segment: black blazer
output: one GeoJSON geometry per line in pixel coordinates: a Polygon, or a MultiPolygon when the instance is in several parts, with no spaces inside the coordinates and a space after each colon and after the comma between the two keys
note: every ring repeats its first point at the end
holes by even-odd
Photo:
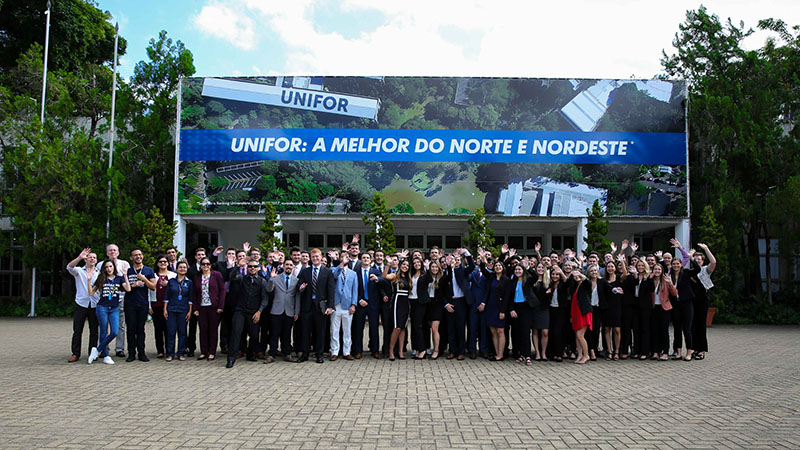
{"type": "Polygon", "coordinates": [[[315,308],[321,312],[321,306],[324,302],[326,308],[334,309],[335,279],[331,270],[321,265],[317,277],[316,301],[312,300],[312,289],[313,265],[305,268],[298,274],[299,284],[307,283],[307,287],[301,292],[301,300],[300,313],[303,314],[311,313],[315,308]]]}
{"type": "MultiPolygon", "coordinates": [[[[523,286],[522,289],[527,305],[532,308],[538,308],[541,302],[535,291],[535,280],[530,276],[523,286]]],[[[510,308],[514,309],[517,305],[514,300],[516,289],[517,281],[516,277],[511,277],[506,284],[505,295],[510,308]]]]}
{"type": "Polygon", "coordinates": [[[677,283],[674,283],[678,291],[678,301],[689,300],[693,299],[696,295],[692,287],[691,278],[696,276],[700,269],[692,260],[692,264],[689,269],[682,269],[678,277],[677,283]]]}

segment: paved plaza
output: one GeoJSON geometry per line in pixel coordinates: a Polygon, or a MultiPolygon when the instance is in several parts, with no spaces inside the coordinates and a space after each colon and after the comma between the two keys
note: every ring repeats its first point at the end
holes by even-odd
{"type": "Polygon", "coordinates": [[[85,353],[78,363],[68,364],[71,332],[70,319],[0,319],[0,388],[0,448],[121,448],[378,448],[800,448],[800,327],[718,326],[708,330],[711,350],[704,361],[593,362],[581,367],[571,363],[535,363],[531,368],[509,361],[494,363],[483,360],[394,361],[370,359],[299,364],[280,361],[270,365],[240,360],[233,369],[225,370],[223,357],[213,362],[191,360],[167,363],[151,354],[151,363],[116,361],[116,365],[86,364],[85,353]]]}

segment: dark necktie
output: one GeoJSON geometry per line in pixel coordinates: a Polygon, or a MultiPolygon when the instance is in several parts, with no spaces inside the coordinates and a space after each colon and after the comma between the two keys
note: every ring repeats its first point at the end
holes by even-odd
{"type": "Polygon", "coordinates": [[[368,283],[368,271],[369,270],[365,269],[363,270],[364,276],[363,288],[364,290],[364,299],[367,300],[369,299],[368,295],[368,291],[367,287],[368,283]]]}
{"type": "Polygon", "coordinates": [[[288,293],[289,287],[290,278],[287,276],[285,276],[286,282],[286,289],[288,293]]]}
{"type": "Polygon", "coordinates": [[[317,288],[317,272],[318,268],[314,266],[312,274],[312,296],[316,296],[317,288]]]}

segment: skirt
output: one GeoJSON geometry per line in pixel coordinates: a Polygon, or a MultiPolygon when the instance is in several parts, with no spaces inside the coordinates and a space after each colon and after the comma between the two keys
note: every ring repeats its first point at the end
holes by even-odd
{"type": "Polygon", "coordinates": [[[397,290],[394,295],[392,301],[392,327],[404,329],[406,328],[409,320],[410,307],[408,297],[408,290],[397,290]]]}
{"type": "MultiPolygon", "coordinates": [[[[571,314],[572,328],[575,332],[587,326],[588,326],[590,331],[592,330],[592,320],[593,322],[592,311],[585,315],[581,313],[577,300],[574,295],[571,306],[571,314]]],[[[576,292],[577,295],[577,289],[576,292]]]]}

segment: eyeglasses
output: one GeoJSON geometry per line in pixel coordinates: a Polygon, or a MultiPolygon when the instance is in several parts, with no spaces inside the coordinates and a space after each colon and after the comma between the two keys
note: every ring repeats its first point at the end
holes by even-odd
{"type": "Polygon", "coordinates": [[[210,266],[211,264],[207,262],[204,262],[199,264],[202,266],[210,266]]]}
{"type": "Polygon", "coordinates": [[[248,265],[248,268],[254,268],[258,269],[260,267],[257,265],[248,265]]]}

